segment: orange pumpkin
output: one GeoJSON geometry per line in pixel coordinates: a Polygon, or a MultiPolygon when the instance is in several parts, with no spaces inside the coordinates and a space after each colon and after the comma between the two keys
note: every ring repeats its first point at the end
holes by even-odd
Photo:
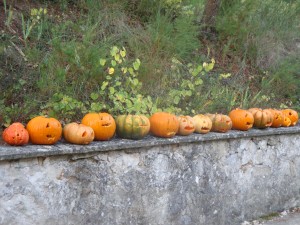
{"type": "Polygon", "coordinates": [[[184,116],[182,115],[177,117],[179,122],[179,127],[177,133],[177,134],[185,136],[191,134],[195,131],[195,127],[194,123],[193,118],[189,116],[184,116]]]}
{"type": "Polygon", "coordinates": [[[281,111],[283,112],[282,113],[291,120],[291,126],[295,126],[297,123],[299,118],[298,115],[297,111],[290,109],[285,109],[281,111]]]}
{"type": "Polygon", "coordinates": [[[232,128],[232,122],[229,116],[222,114],[205,114],[211,119],[212,123],[212,128],[211,130],[215,132],[220,132],[224,133],[228,131],[232,128]]]}
{"type": "Polygon", "coordinates": [[[251,108],[247,110],[250,112],[251,112],[254,118],[254,127],[261,128],[266,128],[271,126],[273,121],[273,115],[270,111],[266,109],[255,108],[251,108]]]}
{"type": "Polygon", "coordinates": [[[149,119],[150,123],[150,131],[154,136],[168,138],[175,136],[178,130],[179,126],[179,122],[176,116],[172,114],[165,112],[156,112],[158,113],[154,113],[149,119]]]}
{"type": "Polygon", "coordinates": [[[291,121],[289,117],[283,115],[283,121],[282,125],[283,127],[287,127],[291,126],[291,121]]]}
{"type": "Polygon", "coordinates": [[[94,132],[92,128],[83,124],[80,124],[73,122],[72,123],[66,124],[63,129],[63,136],[66,141],[73,144],[87,145],[88,144],[94,140],[94,132]]]}
{"type": "Polygon", "coordinates": [[[47,118],[43,116],[37,116],[29,121],[26,127],[28,131],[31,143],[34,144],[42,144],[49,145],[54,144],[61,139],[62,133],[62,128],[61,124],[57,119],[53,118],[47,118]]]}
{"type": "Polygon", "coordinates": [[[212,123],[211,119],[207,116],[202,114],[197,114],[199,115],[195,115],[193,118],[195,125],[195,132],[198,133],[204,134],[208,133],[211,129],[212,127],[212,123]]]}
{"type": "Polygon", "coordinates": [[[282,126],[282,125],[284,121],[284,117],[283,113],[279,110],[275,109],[270,109],[272,108],[268,109],[272,114],[273,116],[273,123],[272,121],[271,127],[278,128],[278,127],[282,126]]]}
{"type": "Polygon", "coordinates": [[[237,108],[231,111],[230,110],[229,117],[231,118],[232,122],[232,128],[238,130],[246,131],[252,128],[253,127],[254,119],[253,115],[249,112],[249,111],[237,108]]]}
{"type": "Polygon", "coordinates": [[[116,124],[114,119],[110,114],[106,113],[87,113],[83,118],[81,122],[83,124],[89,126],[94,130],[95,136],[94,140],[105,141],[109,140],[114,136],[116,129],[116,124]]]}
{"type": "Polygon", "coordinates": [[[12,124],[3,131],[2,136],[3,139],[7,144],[12,145],[19,146],[27,144],[29,140],[29,136],[28,132],[25,128],[24,125],[18,122],[12,124]]]}

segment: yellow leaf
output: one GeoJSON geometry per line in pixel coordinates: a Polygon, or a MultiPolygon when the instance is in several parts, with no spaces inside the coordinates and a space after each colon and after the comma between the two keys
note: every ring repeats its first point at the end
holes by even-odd
{"type": "Polygon", "coordinates": [[[114,72],[114,68],[108,68],[108,74],[112,75],[114,72]]]}

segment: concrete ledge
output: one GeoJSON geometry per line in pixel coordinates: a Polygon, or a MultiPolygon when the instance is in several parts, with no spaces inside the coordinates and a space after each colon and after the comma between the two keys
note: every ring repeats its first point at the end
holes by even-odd
{"type": "Polygon", "coordinates": [[[95,142],[87,146],[79,146],[62,143],[52,146],[42,146],[30,145],[20,148],[5,146],[0,146],[0,224],[11,225],[90,225],[103,224],[182,225],[240,225],[242,221],[249,220],[278,211],[300,206],[300,126],[295,127],[260,130],[253,129],[247,132],[231,131],[225,134],[211,133],[204,135],[195,134],[187,137],[178,136],[171,139],[164,139],[149,137],[139,141],[124,140],[116,138],[108,142],[95,142]]]}
{"type": "Polygon", "coordinates": [[[69,143],[60,142],[55,145],[48,146],[42,145],[30,145],[19,147],[4,145],[6,146],[0,146],[0,160],[8,160],[38,157],[42,157],[58,155],[83,154],[88,153],[130,149],[138,148],[142,148],[175,144],[180,144],[218,140],[234,139],[248,137],[247,138],[274,135],[291,134],[300,133],[300,125],[299,125],[292,127],[270,128],[266,129],[251,129],[248,131],[238,131],[232,130],[226,133],[219,133],[211,132],[207,134],[194,134],[187,136],[176,136],[169,139],[159,138],[148,136],[141,140],[130,140],[115,138],[109,141],[97,142],[93,142],[87,146],[67,144],[69,143]]]}

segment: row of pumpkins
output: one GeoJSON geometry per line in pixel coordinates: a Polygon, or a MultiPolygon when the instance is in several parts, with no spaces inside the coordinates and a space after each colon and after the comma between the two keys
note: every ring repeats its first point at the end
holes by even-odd
{"type": "Polygon", "coordinates": [[[74,144],[88,144],[94,140],[103,141],[111,140],[116,133],[118,137],[128,139],[141,139],[146,136],[149,132],[154,136],[166,138],[170,138],[176,135],[188,135],[195,132],[196,133],[204,134],[211,131],[218,132],[226,132],[231,129],[246,131],[253,127],[261,128],[286,126],[294,126],[298,121],[298,114],[295,110],[289,109],[282,110],[253,108],[246,110],[237,108],[231,111],[229,115],[219,114],[199,114],[193,117],[189,116],[178,116],[165,112],[158,112],[153,114],[149,118],[143,115],[118,115],[115,120],[109,113],[89,113],[84,116],[80,124],[75,122],[67,124],[63,127],[57,119],[40,116],[33,118],[27,123],[26,128],[19,122],[14,123],[4,130],[2,136],[4,141],[10,145],[26,145],[29,141],[33,144],[51,145],[60,140],[62,136],[68,142],[74,144]]]}

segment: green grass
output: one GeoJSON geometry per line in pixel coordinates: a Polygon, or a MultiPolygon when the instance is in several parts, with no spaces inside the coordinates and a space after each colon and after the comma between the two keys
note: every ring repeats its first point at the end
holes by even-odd
{"type": "MultiPolygon", "coordinates": [[[[300,50],[296,46],[298,40],[300,15],[298,2],[276,1],[223,1],[217,22],[218,38],[214,41],[199,39],[201,17],[204,7],[204,1],[187,0],[159,1],[100,1],[92,0],[70,1],[35,1],[22,11],[10,12],[11,7],[6,1],[2,10],[5,15],[2,27],[4,32],[0,32],[0,85],[1,89],[0,104],[1,125],[6,125],[13,121],[27,122],[33,115],[46,114],[68,121],[78,120],[88,111],[92,110],[92,93],[100,93],[102,83],[106,80],[107,72],[99,66],[99,59],[107,57],[112,46],[126,47],[128,62],[133,61],[138,57],[141,61],[138,78],[143,87],[138,91],[145,97],[150,97],[154,108],[166,109],[187,114],[210,112],[219,112],[226,113],[234,107],[290,107],[300,110],[299,56],[300,50]],[[188,64],[201,65],[212,58],[216,59],[215,70],[201,76],[203,83],[192,90],[193,94],[189,98],[180,87],[184,79],[189,80],[188,64]],[[38,19],[29,14],[32,8],[47,8],[47,13],[38,19]],[[181,104],[175,104],[169,93],[175,90],[182,94],[181,104]],[[177,71],[172,69],[172,58],[179,60],[182,64],[182,69],[177,71]],[[220,73],[232,73],[229,78],[220,78],[220,73]]],[[[107,92],[98,98],[97,106],[105,105],[111,93],[107,92]]]]}

